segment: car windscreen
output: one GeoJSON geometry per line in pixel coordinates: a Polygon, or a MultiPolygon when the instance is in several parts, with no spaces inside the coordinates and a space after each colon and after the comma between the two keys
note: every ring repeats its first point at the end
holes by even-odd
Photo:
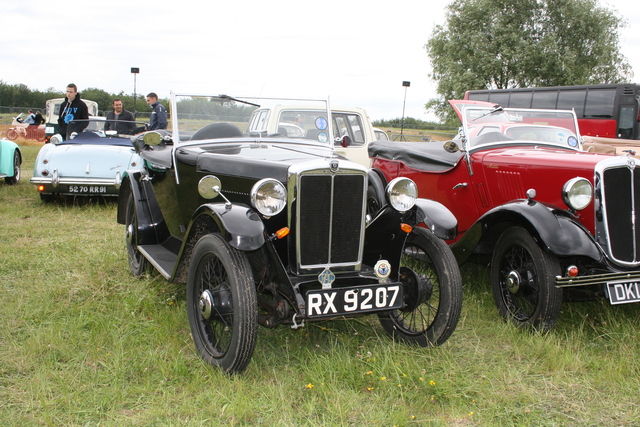
{"type": "MultiPolygon", "coordinates": [[[[292,100],[266,98],[234,97],[223,95],[212,96],[172,94],[171,124],[175,139],[182,143],[213,139],[241,137],[306,137],[307,132],[312,128],[318,133],[325,133],[324,140],[317,138],[315,140],[329,143],[329,125],[326,114],[314,114],[310,119],[310,123],[301,125],[299,113],[283,116],[276,132],[272,134],[250,131],[259,126],[260,114],[252,114],[261,107],[272,107],[280,102],[288,102],[292,100]],[[248,125],[252,119],[252,128],[248,125]]],[[[326,102],[321,100],[309,100],[315,107],[327,111],[326,102]]]]}
{"type": "Polygon", "coordinates": [[[63,143],[68,144],[99,144],[122,145],[131,145],[131,136],[143,132],[147,130],[147,124],[142,122],[111,120],[106,120],[101,117],[87,120],[74,120],[70,122],[67,127],[67,134],[63,143]]]}
{"type": "Polygon", "coordinates": [[[516,143],[529,142],[539,144],[549,144],[568,148],[579,149],[579,134],[576,117],[573,111],[521,109],[510,109],[479,107],[467,107],[464,111],[464,132],[471,148],[487,144],[507,144],[512,141],[516,143]]]}

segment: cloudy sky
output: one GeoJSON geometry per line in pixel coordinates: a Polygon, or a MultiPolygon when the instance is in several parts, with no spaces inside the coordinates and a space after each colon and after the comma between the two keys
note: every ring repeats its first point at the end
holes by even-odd
{"type": "MultiPolygon", "coordinates": [[[[424,104],[435,95],[435,83],[429,79],[430,64],[424,47],[436,24],[444,24],[445,7],[451,0],[390,1],[378,6],[369,1],[329,0],[318,2],[282,0],[184,1],[139,0],[108,2],[31,0],[3,4],[2,35],[0,39],[0,80],[9,84],[24,83],[32,89],[44,90],[51,88],[61,91],[72,81],[81,89],[95,87],[114,93],[134,93],[134,81],[130,67],[138,67],[141,73],[136,76],[136,93],[143,94],[154,91],[164,98],[172,91],[185,93],[316,98],[330,97],[332,105],[355,106],[366,108],[372,119],[401,117],[406,96],[405,115],[424,120],[434,119],[424,109],[424,104]],[[411,81],[411,87],[404,89],[402,81],[411,81]]],[[[600,4],[626,18],[629,24],[621,34],[622,53],[628,58],[635,71],[635,82],[640,83],[640,11],[634,1],[600,0],[600,4]]]]}

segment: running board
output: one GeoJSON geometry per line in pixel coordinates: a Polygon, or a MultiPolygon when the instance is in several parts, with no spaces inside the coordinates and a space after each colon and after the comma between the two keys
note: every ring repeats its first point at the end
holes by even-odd
{"type": "Polygon", "coordinates": [[[181,240],[172,236],[163,243],[155,245],[140,245],[136,248],[165,279],[169,280],[172,276],[178,258],[178,254],[181,244],[181,240]]]}

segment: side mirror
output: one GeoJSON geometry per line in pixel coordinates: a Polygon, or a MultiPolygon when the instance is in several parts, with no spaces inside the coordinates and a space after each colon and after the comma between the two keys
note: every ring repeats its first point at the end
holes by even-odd
{"type": "Polygon", "coordinates": [[[348,135],[346,135],[342,137],[341,145],[344,149],[352,144],[351,139],[348,135]]]}
{"type": "Polygon", "coordinates": [[[455,153],[461,150],[457,143],[452,140],[449,141],[445,142],[443,145],[444,150],[450,153],[455,153]]]}
{"type": "Polygon", "coordinates": [[[149,132],[144,134],[143,139],[144,144],[150,146],[156,146],[160,144],[163,140],[163,138],[161,134],[157,132],[149,132]]]}

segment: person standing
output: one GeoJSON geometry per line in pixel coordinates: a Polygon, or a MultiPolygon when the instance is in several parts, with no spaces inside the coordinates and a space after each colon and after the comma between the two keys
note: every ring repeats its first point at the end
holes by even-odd
{"type": "Polygon", "coordinates": [[[147,104],[150,105],[153,110],[151,114],[149,130],[167,129],[168,123],[167,113],[165,107],[158,101],[158,97],[156,93],[152,92],[147,95],[146,100],[147,104]]]}
{"type": "Polygon", "coordinates": [[[67,139],[67,133],[80,132],[85,129],[88,125],[89,114],[87,105],[81,100],[75,84],[72,83],[66,86],[66,97],[60,107],[60,112],[58,120],[58,131],[64,139],[67,139]]]}
{"type": "Polygon", "coordinates": [[[119,134],[126,134],[130,135],[133,134],[136,126],[133,116],[131,112],[123,108],[123,104],[121,99],[117,98],[112,101],[113,110],[108,113],[104,129],[105,131],[114,130],[119,134]]]}

